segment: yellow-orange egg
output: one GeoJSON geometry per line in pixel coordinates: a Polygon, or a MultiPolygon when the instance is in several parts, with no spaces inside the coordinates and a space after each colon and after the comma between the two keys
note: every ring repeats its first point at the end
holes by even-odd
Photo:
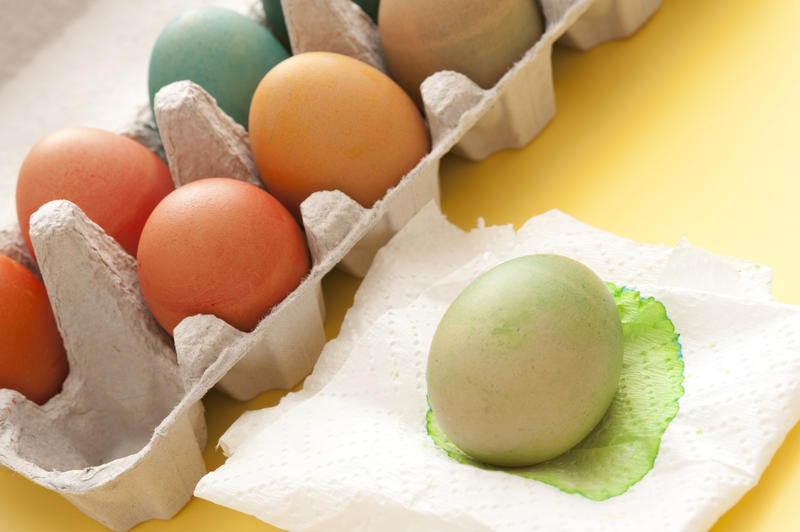
{"type": "Polygon", "coordinates": [[[183,318],[197,314],[213,314],[240,330],[249,331],[277,304],[298,286],[309,270],[309,259],[304,236],[295,219],[276,199],[262,189],[241,181],[223,178],[197,180],[179,188],[167,196],[153,211],[146,223],[140,239],[137,258],[140,283],[143,295],[156,320],[170,333],[183,318]]]}
{"type": "Polygon", "coordinates": [[[78,205],[88,217],[100,226],[130,254],[135,254],[143,225],[153,208],[174,188],[168,168],[158,157],[136,141],[108,131],[83,127],[74,127],[55,132],[36,143],[24,160],[18,176],[16,201],[19,224],[29,249],[34,252],[28,234],[30,216],[41,206],[51,200],[66,199],[78,205]]]}
{"type": "Polygon", "coordinates": [[[293,56],[274,67],[261,81],[251,103],[249,120],[252,149],[261,177],[269,191],[298,217],[300,203],[314,191],[338,189],[365,207],[370,207],[404,176],[429,151],[430,145],[424,120],[415,105],[400,87],[384,74],[370,65],[346,56],[323,52],[311,52],[293,56]]]}
{"type": "Polygon", "coordinates": [[[66,354],[44,286],[33,274],[20,264],[6,256],[0,255],[0,388],[14,389],[36,403],[42,404],[60,391],[69,369],[66,354]]]}
{"type": "Polygon", "coordinates": [[[421,106],[420,85],[424,79],[437,71],[450,70],[462,73],[483,88],[491,88],[524,53],[536,43],[542,34],[543,24],[536,0],[435,0],[381,0],[379,14],[379,29],[382,47],[392,76],[421,106]]]}

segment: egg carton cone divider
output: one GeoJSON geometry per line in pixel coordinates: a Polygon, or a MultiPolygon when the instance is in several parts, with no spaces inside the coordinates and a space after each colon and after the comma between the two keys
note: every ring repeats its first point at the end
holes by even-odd
{"type": "Polygon", "coordinates": [[[45,204],[32,216],[30,233],[42,275],[67,353],[70,370],[61,392],[40,407],[14,390],[0,389],[0,463],[66,498],[90,517],[115,530],[125,530],[147,519],[172,517],[190,499],[194,485],[205,472],[202,451],[207,440],[201,397],[232,368],[239,353],[235,344],[227,346],[212,359],[177,356],[169,336],[159,327],[144,303],[138,285],[135,260],[73,204],[62,199],[45,204]]]}

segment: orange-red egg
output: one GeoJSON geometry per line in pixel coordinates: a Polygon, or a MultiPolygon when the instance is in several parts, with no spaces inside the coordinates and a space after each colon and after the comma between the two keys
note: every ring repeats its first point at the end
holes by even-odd
{"type": "Polygon", "coordinates": [[[250,139],[257,166],[267,189],[297,216],[300,203],[314,191],[338,189],[366,207],[370,207],[415,166],[430,149],[429,137],[421,114],[407,94],[390,78],[370,65],[346,56],[322,51],[295,55],[277,65],[265,75],[254,94],[250,109],[250,139]]]}
{"type": "Polygon", "coordinates": [[[130,254],[135,255],[141,230],[152,209],[174,188],[167,165],[144,146],[124,136],[94,128],[77,127],[61,130],[42,139],[30,150],[21,167],[17,181],[16,199],[19,224],[29,249],[33,251],[28,233],[30,216],[41,206],[51,200],[66,199],[78,205],[88,217],[100,226],[130,254]]]}
{"type": "Polygon", "coordinates": [[[223,178],[212,178],[195,181],[179,188],[167,196],[153,211],[144,228],[139,244],[137,261],[141,289],[148,306],[159,323],[170,333],[183,318],[196,314],[212,314],[243,331],[251,331],[266,314],[298,286],[309,270],[309,257],[303,233],[292,215],[273,197],[262,189],[238,180],[223,178]]]}
{"type": "Polygon", "coordinates": [[[44,285],[27,268],[7,257],[0,254],[0,388],[15,389],[37,404],[43,404],[60,391],[69,369],[67,358],[44,285]]]}

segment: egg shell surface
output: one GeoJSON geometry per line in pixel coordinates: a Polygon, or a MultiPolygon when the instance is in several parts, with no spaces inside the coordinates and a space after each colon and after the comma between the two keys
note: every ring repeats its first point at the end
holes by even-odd
{"type": "Polygon", "coordinates": [[[291,49],[290,40],[280,0],[262,0],[262,4],[265,12],[267,26],[272,34],[282,45],[287,50],[291,49]]]}
{"type": "Polygon", "coordinates": [[[505,262],[482,275],[465,288],[444,314],[432,340],[427,369],[429,404],[444,433],[466,453],[488,464],[513,467],[534,464],[562,454],[581,441],[603,417],[617,390],[622,363],[623,338],[619,314],[608,288],[590,269],[574,260],[554,255],[532,255],[505,262]]]}
{"type": "Polygon", "coordinates": [[[26,156],[19,171],[16,192],[16,203],[19,226],[29,250],[34,254],[29,234],[29,217],[42,205],[55,199],[66,199],[80,207],[88,217],[100,226],[130,254],[135,256],[142,229],[151,211],[174,187],[167,165],[144,146],[124,136],[100,129],[77,127],[58,131],[38,141],[26,156]]]}
{"type": "Polygon", "coordinates": [[[423,117],[407,94],[387,76],[370,65],[343,55],[324,52],[311,52],[296,55],[276,66],[263,78],[254,95],[250,111],[250,136],[254,157],[262,179],[268,190],[298,217],[300,203],[313,192],[323,190],[340,190],[368,209],[417,164],[431,147],[423,117]]]}
{"type": "Polygon", "coordinates": [[[0,387],[16,390],[38,404],[43,404],[60,391],[69,370],[67,358],[44,285],[27,268],[7,257],[0,254],[0,387]]]}
{"type": "Polygon", "coordinates": [[[190,80],[201,86],[215,98],[221,109],[246,128],[248,127],[248,110],[254,90],[266,72],[275,65],[289,56],[286,50],[264,27],[248,17],[224,8],[209,6],[203,6],[188,11],[173,19],[161,32],[152,50],[149,67],[149,92],[151,109],[156,94],[160,88],[175,81],[190,80]]]}
{"type": "Polygon", "coordinates": [[[482,0],[381,0],[378,24],[383,51],[392,77],[421,105],[420,85],[425,78],[438,71],[450,70],[462,73],[484,89],[491,88],[539,39],[543,31],[543,21],[536,0],[497,0],[490,2],[482,0]]]}
{"type": "Polygon", "coordinates": [[[212,314],[243,331],[251,331],[271,309],[297,287],[308,272],[310,263],[304,236],[293,216],[271,195],[259,188],[242,181],[224,178],[210,178],[196,181],[180,187],[164,199],[155,209],[145,225],[139,247],[137,261],[142,293],[155,318],[170,333],[183,318],[197,314],[212,314]]]}

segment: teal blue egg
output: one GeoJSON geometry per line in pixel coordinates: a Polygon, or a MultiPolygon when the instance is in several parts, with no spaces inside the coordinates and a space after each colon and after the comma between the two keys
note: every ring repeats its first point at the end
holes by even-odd
{"type": "Polygon", "coordinates": [[[280,0],[262,0],[263,5],[266,17],[266,24],[270,31],[281,43],[288,50],[291,48],[289,36],[280,0]]]}
{"type": "Polygon", "coordinates": [[[380,0],[356,0],[356,2],[362,9],[365,13],[369,15],[372,20],[377,22],[378,16],[379,4],[380,0]]]}
{"type": "Polygon", "coordinates": [[[149,92],[151,109],[156,94],[160,88],[175,81],[190,80],[201,86],[215,98],[220,108],[247,129],[250,100],[259,82],[271,68],[288,57],[286,50],[264,27],[248,17],[227,9],[208,6],[190,10],[173,19],[161,32],[152,51],[149,68],[149,92]]]}

